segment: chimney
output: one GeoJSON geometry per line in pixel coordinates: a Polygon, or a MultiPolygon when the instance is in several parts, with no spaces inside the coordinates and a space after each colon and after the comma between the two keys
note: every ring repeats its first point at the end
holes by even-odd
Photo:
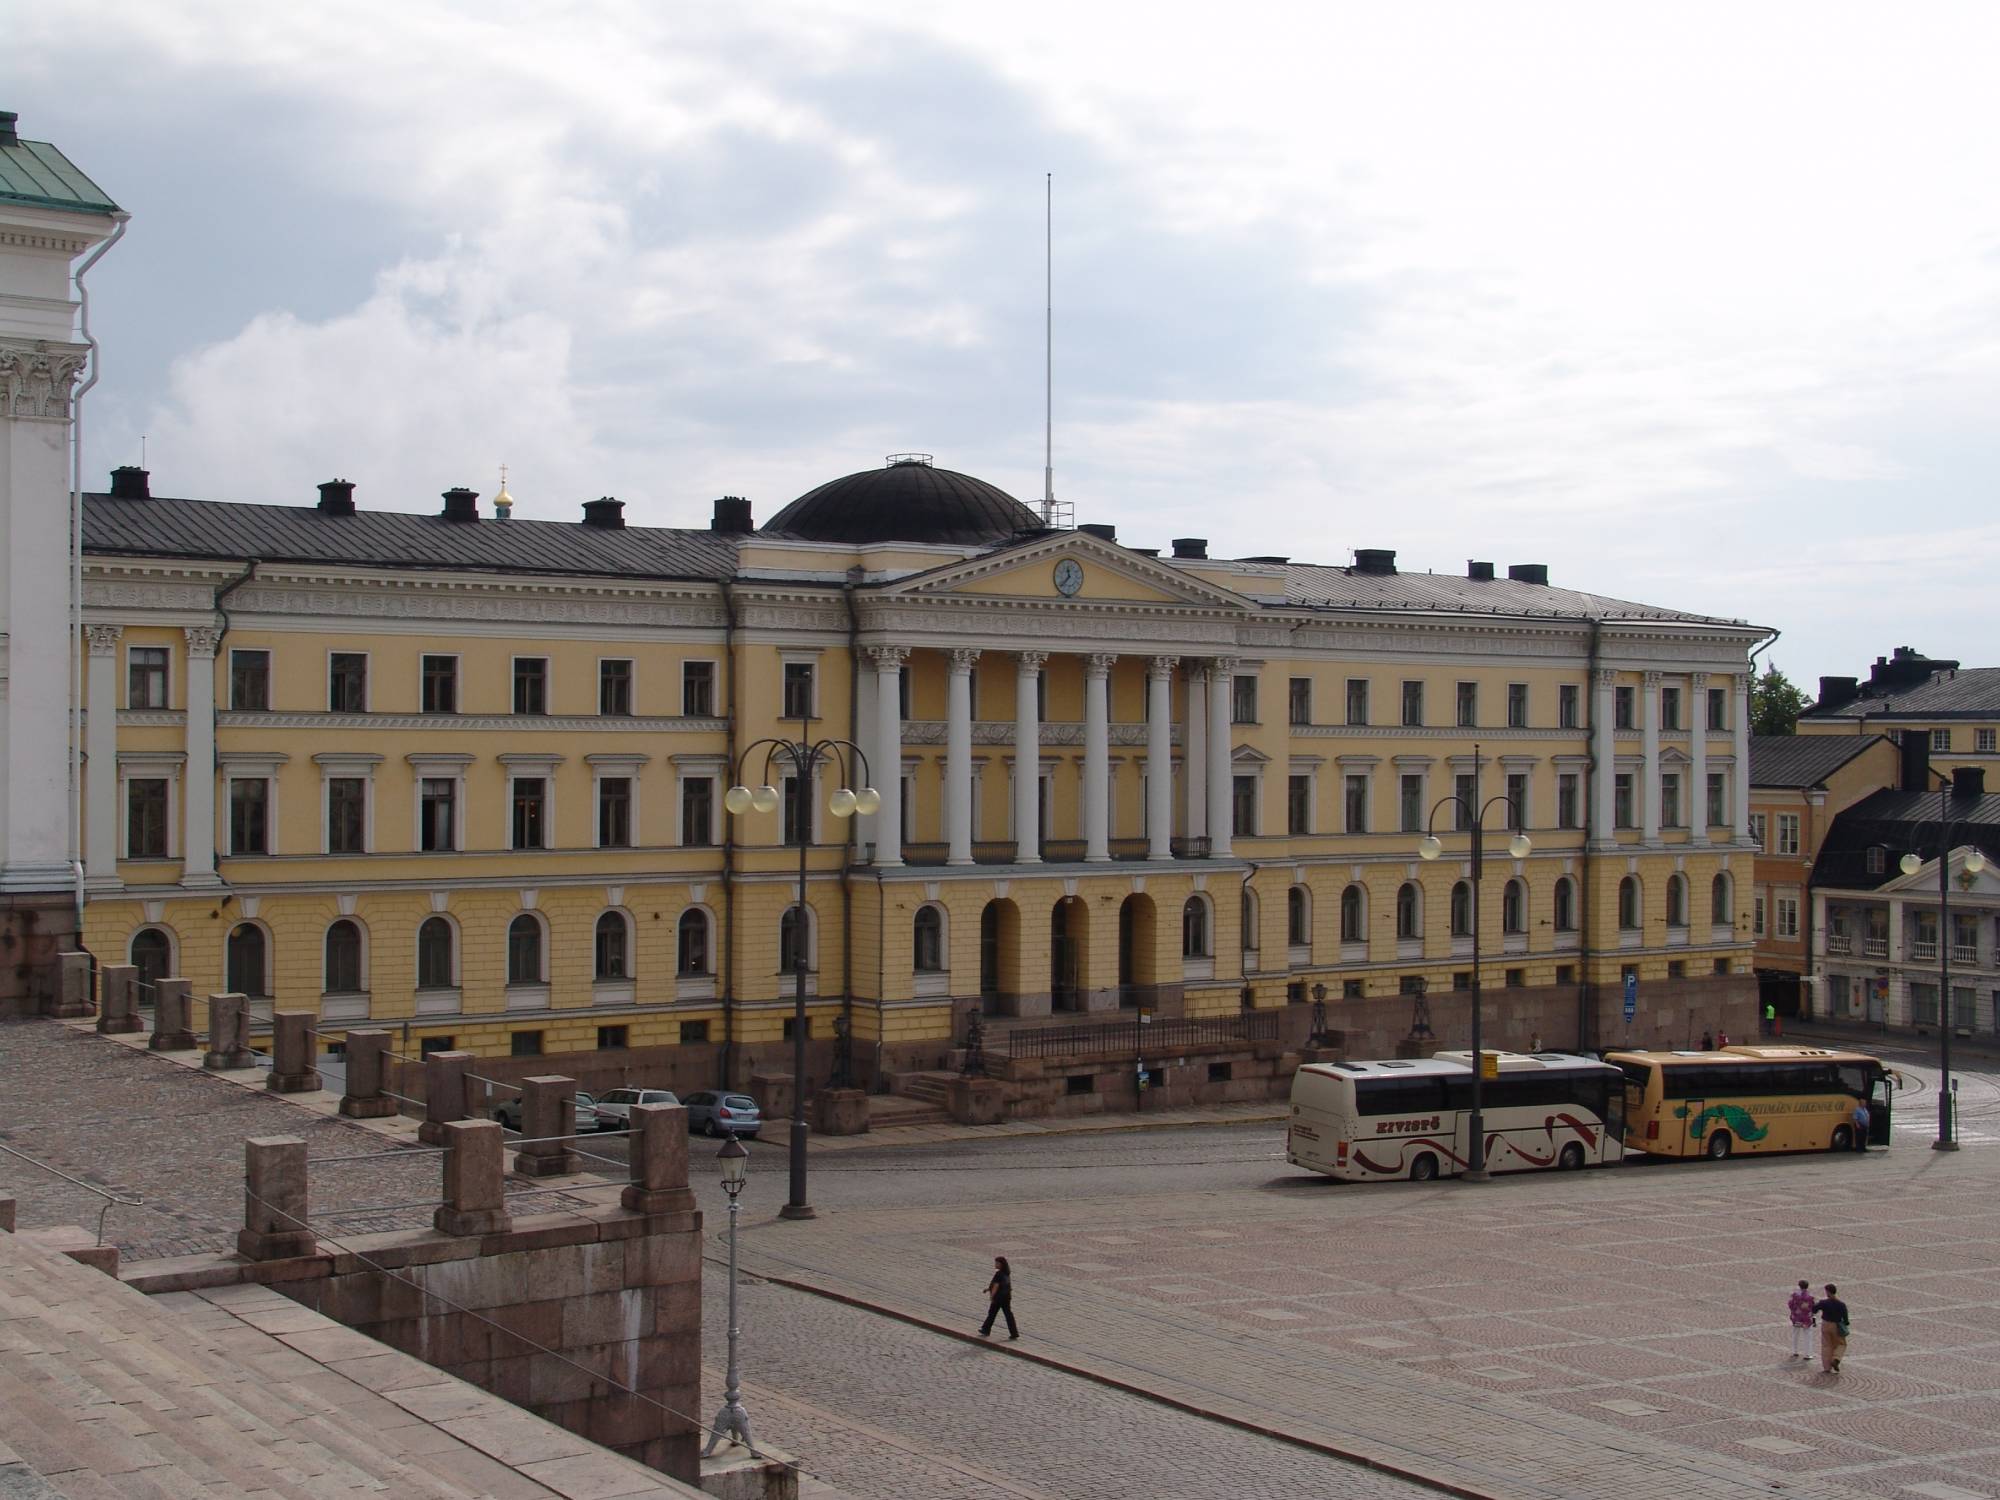
{"type": "Polygon", "coordinates": [[[128,465],[115,468],[111,471],[109,495],[112,499],[150,499],[149,471],[141,467],[128,465]]]}
{"type": "Polygon", "coordinates": [[[1172,540],[1172,554],[1173,558],[1207,560],[1207,538],[1179,538],[1172,540]]]}
{"type": "Polygon", "coordinates": [[[1819,680],[1819,695],[1817,707],[1823,710],[1831,710],[1845,705],[1859,696],[1859,681],[1856,677],[1822,676],[1819,680]]]}
{"type": "Polygon", "coordinates": [[[1906,792],[1929,790],[1929,734],[1927,730],[1913,728],[1900,731],[1900,789],[1906,792]]]}
{"type": "Polygon", "coordinates": [[[1977,799],[1984,796],[1984,769],[1979,767],[1960,766],[1953,769],[1951,795],[1954,800],[1965,799],[1977,799]]]}
{"type": "Polygon", "coordinates": [[[623,502],[611,497],[603,497],[598,500],[583,502],[583,524],[597,529],[624,529],[626,524],[622,516],[623,502]]]}
{"type": "Polygon", "coordinates": [[[723,496],[715,500],[710,530],[719,534],[748,535],[754,531],[751,502],[747,498],[736,496],[723,496]]]}
{"type": "Polygon", "coordinates": [[[1508,567],[1508,579],[1543,586],[1548,585],[1548,570],[1545,564],[1515,564],[1508,567]]]}
{"type": "Polygon", "coordinates": [[[1492,581],[1495,577],[1495,565],[1489,561],[1473,561],[1469,560],[1467,564],[1467,579],[1477,581],[1492,581]]]}
{"type": "Polygon", "coordinates": [[[17,112],[0,110],[0,146],[14,146],[20,143],[16,127],[19,116],[17,112]]]}
{"type": "Polygon", "coordinates": [[[354,484],[348,481],[337,479],[319,484],[318,489],[320,497],[317,508],[324,515],[339,517],[351,517],[357,512],[353,498],[354,484]]]}
{"type": "Polygon", "coordinates": [[[443,492],[444,508],[441,514],[442,518],[452,523],[472,523],[480,520],[477,505],[478,493],[472,490],[461,486],[443,492]]]}
{"type": "Polygon", "coordinates": [[[1391,576],[1397,574],[1395,550],[1390,549],[1364,548],[1355,550],[1353,571],[1366,575],[1391,576]]]}
{"type": "Polygon", "coordinates": [[[1107,542],[1116,543],[1116,526],[1098,523],[1088,523],[1077,526],[1077,530],[1107,542]]]}

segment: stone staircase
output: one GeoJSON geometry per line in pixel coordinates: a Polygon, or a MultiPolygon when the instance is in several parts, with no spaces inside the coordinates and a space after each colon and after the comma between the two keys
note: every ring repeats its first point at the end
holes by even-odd
{"type": "Polygon", "coordinates": [[[948,1108],[949,1084],[954,1075],[941,1072],[909,1072],[892,1075],[890,1094],[869,1096],[870,1131],[908,1126],[952,1123],[948,1108]]]}

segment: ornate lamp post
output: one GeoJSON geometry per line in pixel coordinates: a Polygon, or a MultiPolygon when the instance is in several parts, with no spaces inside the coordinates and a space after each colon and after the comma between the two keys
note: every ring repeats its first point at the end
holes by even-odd
{"type": "Polygon", "coordinates": [[[745,1186],[749,1154],[738,1137],[732,1133],[718,1155],[722,1185],[728,1196],[729,1248],[727,1367],[725,1399],[715,1419],[703,1457],[710,1456],[726,1437],[755,1452],[747,1412],[741,1401],[739,1363],[738,1277],[737,1234],[740,1193],[745,1186]]]}
{"type": "MultiPolygon", "coordinates": [[[[1519,810],[1504,793],[1482,802],[1480,796],[1480,746],[1475,742],[1472,791],[1470,801],[1455,794],[1438,800],[1429,813],[1425,837],[1418,845],[1419,856],[1428,861],[1437,859],[1443,851],[1442,842],[1432,830],[1439,810],[1449,805],[1455,806],[1470,833],[1473,959],[1471,986],[1471,1039],[1474,1062],[1471,1085],[1470,1143],[1467,1170],[1462,1174],[1467,1181],[1487,1181],[1482,1102],[1483,1053],[1480,961],[1481,955],[1481,886],[1484,857],[1483,819],[1488,809],[1496,803],[1507,805],[1511,821],[1519,822],[1519,810]]],[[[1515,831],[1508,843],[1508,852],[1513,859],[1525,859],[1533,846],[1525,833],[1515,831]]]]}
{"type": "MultiPolygon", "coordinates": [[[[1950,820],[1951,781],[1947,778],[1940,782],[1940,823],[1937,853],[1940,912],[1938,942],[1940,969],[1939,1006],[1940,1059],[1937,1135],[1932,1149],[1951,1152],[1960,1148],[1955,1133],[1951,1070],[1951,1044],[1955,1024],[1951,985],[1950,957],[1953,937],[1949,901],[1949,863],[1958,824],[1950,820]]],[[[1986,863],[1984,852],[1974,845],[1965,853],[1964,866],[1968,874],[1976,876],[1984,871],[1986,863]]],[[[1919,853],[1912,851],[1904,854],[1898,864],[1905,875],[1915,875],[1925,862],[1919,853]]]]}
{"type": "Polygon", "coordinates": [[[1312,985],[1311,1029],[1307,1040],[1309,1046],[1319,1047],[1327,1044],[1328,1034],[1326,1003],[1327,989],[1323,981],[1312,985]]]}
{"type": "Polygon", "coordinates": [[[793,1105],[790,1139],[790,1199],[779,1211],[781,1219],[808,1219],[815,1216],[807,1198],[807,1124],[805,1112],[806,1074],[808,934],[807,901],[808,859],[812,837],[812,799],[815,776],[822,765],[835,764],[847,775],[851,764],[860,767],[862,786],[856,791],[843,784],[830,795],[828,806],[834,816],[843,820],[857,813],[872,814],[881,806],[881,795],[869,785],[866,755],[851,741],[836,738],[808,739],[809,720],[802,717],[800,739],[764,738],[744,748],[737,767],[738,782],[724,794],[724,808],[735,817],[753,811],[767,814],[779,809],[782,797],[772,780],[773,767],[787,762],[795,776],[797,824],[795,830],[799,853],[792,961],[795,979],[793,1105]],[[764,751],[761,784],[753,790],[743,783],[745,769],[760,749],[764,751]]]}

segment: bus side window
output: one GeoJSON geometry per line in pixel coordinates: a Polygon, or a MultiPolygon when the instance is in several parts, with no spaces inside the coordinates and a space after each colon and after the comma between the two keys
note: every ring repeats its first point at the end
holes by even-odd
{"type": "Polygon", "coordinates": [[[1840,1091],[1855,1097],[1866,1097],[1868,1093],[1868,1070],[1860,1064],[1841,1064],[1838,1070],[1840,1091]]]}

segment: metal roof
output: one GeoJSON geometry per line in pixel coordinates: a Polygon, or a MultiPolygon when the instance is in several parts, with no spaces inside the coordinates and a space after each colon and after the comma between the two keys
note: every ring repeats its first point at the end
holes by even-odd
{"type": "Polygon", "coordinates": [[[1912,791],[1885,788],[1837,815],[1816,857],[1810,886],[1870,890],[1900,877],[1899,859],[1904,852],[1915,852],[1927,860],[1935,857],[1943,836],[1948,835],[1953,848],[1976,844],[1991,859],[2000,862],[2000,793],[1943,799],[1938,790],[1912,791]],[[1869,872],[1866,852],[1876,845],[1887,851],[1879,871],[1869,872]],[[1950,821],[1948,826],[1940,825],[1941,802],[1950,821]]]}
{"type": "Polygon", "coordinates": [[[1873,745],[1887,742],[1883,735],[1852,736],[1842,735],[1760,735],[1751,737],[1751,785],[1760,787],[1801,789],[1823,785],[1825,778],[1873,745]]]}
{"type": "Polygon", "coordinates": [[[117,211],[117,205],[59,150],[49,142],[21,140],[0,144],[0,201],[107,215],[117,211]]]}
{"type": "Polygon", "coordinates": [[[1863,717],[1903,717],[1927,719],[2000,717],[2000,668],[1948,668],[1935,672],[1926,681],[1901,691],[1881,692],[1862,688],[1860,696],[1831,709],[1807,708],[1801,718],[1848,719],[1863,717]]]}
{"type": "Polygon", "coordinates": [[[1282,565],[1288,604],[1310,608],[1440,611],[1520,617],[1545,617],[1745,627],[1746,621],[1698,615],[1562,588],[1502,577],[1486,580],[1448,574],[1407,572],[1371,573],[1341,566],[1292,563],[1282,565]]]}
{"type": "Polygon", "coordinates": [[[912,455],[883,467],[851,474],[824,483],[789,504],[761,528],[763,535],[847,544],[893,541],[970,546],[1007,542],[1044,527],[1038,514],[995,486],[972,476],[936,467],[912,455]]]}
{"type": "Polygon", "coordinates": [[[569,522],[483,519],[461,523],[433,515],[362,511],[350,516],[327,515],[312,506],[295,507],[168,498],[118,499],[102,493],[84,496],[84,551],[89,554],[288,562],[384,568],[437,569],[668,579],[716,579],[734,574],[738,537],[704,530],[633,527],[614,529],[569,522]]]}

